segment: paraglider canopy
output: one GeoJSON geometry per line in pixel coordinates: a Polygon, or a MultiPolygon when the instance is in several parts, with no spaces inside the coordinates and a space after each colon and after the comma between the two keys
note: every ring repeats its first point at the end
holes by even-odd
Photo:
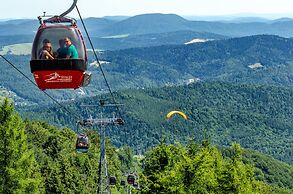
{"type": "Polygon", "coordinates": [[[180,111],[172,111],[168,113],[166,117],[167,121],[168,120],[175,114],[178,114],[184,118],[186,120],[188,120],[188,118],[185,113],[184,113],[180,111]]]}

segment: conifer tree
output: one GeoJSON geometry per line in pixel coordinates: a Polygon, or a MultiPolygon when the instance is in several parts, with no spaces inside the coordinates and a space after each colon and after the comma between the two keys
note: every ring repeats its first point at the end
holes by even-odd
{"type": "Polygon", "coordinates": [[[0,104],[0,136],[1,134],[0,143],[0,193],[4,194],[19,193],[43,193],[42,180],[38,171],[33,151],[28,148],[27,137],[24,130],[25,126],[22,120],[18,115],[14,113],[14,108],[7,98],[0,104]]]}
{"type": "Polygon", "coordinates": [[[225,162],[219,151],[215,147],[211,146],[206,139],[202,144],[202,146],[194,156],[190,158],[189,162],[185,164],[187,164],[184,169],[185,179],[186,193],[219,193],[219,181],[223,168],[225,162]]]}
{"type": "Polygon", "coordinates": [[[241,193],[246,194],[255,193],[254,190],[253,186],[254,180],[254,174],[253,167],[248,165],[245,165],[242,161],[242,154],[243,150],[241,148],[239,144],[233,144],[232,147],[233,155],[231,159],[227,164],[221,180],[221,184],[222,190],[226,193],[241,193]]]}

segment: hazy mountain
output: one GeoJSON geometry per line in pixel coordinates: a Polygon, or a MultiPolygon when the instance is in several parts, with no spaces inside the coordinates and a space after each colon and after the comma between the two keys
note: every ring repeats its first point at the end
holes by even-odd
{"type": "MultiPolygon", "coordinates": [[[[263,34],[268,34],[277,35],[285,37],[289,37],[293,36],[293,20],[284,19],[273,21],[269,21],[253,18],[243,18],[237,21],[237,19],[229,22],[203,21],[192,21],[184,19],[184,18],[174,14],[144,14],[131,17],[121,20],[115,20],[104,18],[89,18],[85,19],[86,26],[90,32],[90,35],[94,37],[99,37],[123,35],[138,35],[145,34],[162,33],[178,31],[185,31],[206,32],[218,34],[225,36],[231,36],[236,37],[263,34]]],[[[0,22],[0,35],[30,34],[34,34],[38,26],[38,21],[34,20],[15,20],[11,23],[8,21],[4,22],[0,22]]],[[[81,24],[80,27],[82,29],[81,24]]]]}
{"type": "Polygon", "coordinates": [[[237,21],[237,18],[252,18],[268,20],[273,20],[284,17],[292,18],[293,17],[292,13],[284,13],[266,14],[248,13],[241,13],[237,14],[219,15],[183,15],[183,17],[189,20],[212,21],[227,21],[236,19],[237,21]]]}
{"type": "Polygon", "coordinates": [[[23,24],[27,22],[31,22],[33,20],[31,19],[9,19],[11,20],[6,20],[0,21],[0,24],[8,24],[19,25],[23,24]]]}
{"type": "MultiPolygon", "coordinates": [[[[178,44],[182,45],[194,41],[203,41],[216,40],[228,38],[224,36],[211,33],[203,33],[191,31],[176,31],[174,32],[157,33],[151,34],[134,35],[116,36],[110,36],[101,38],[97,37],[91,37],[91,39],[96,48],[104,50],[115,50],[131,48],[142,47],[147,47],[165,45],[178,44]]],[[[88,40],[86,40],[88,46],[88,40]]]]}
{"type": "Polygon", "coordinates": [[[36,20],[22,19],[20,20],[11,20],[3,22],[0,22],[0,36],[11,35],[11,36],[18,35],[33,35],[37,31],[39,24],[40,23],[36,20]]]}
{"type": "Polygon", "coordinates": [[[108,35],[127,34],[141,34],[158,33],[175,31],[184,30],[191,30],[184,24],[188,21],[174,14],[145,14],[141,15],[138,15],[116,23],[113,25],[105,29],[104,30],[105,33],[111,33],[108,35]]]}
{"type": "MultiPolygon", "coordinates": [[[[117,22],[109,19],[103,18],[95,18],[91,17],[93,18],[88,18],[84,19],[84,22],[87,29],[91,36],[96,36],[98,35],[100,31],[109,26],[117,22]]],[[[81,31],[84,32],[83,26],[82,25],[79,19],[78,21],[78,25],[81,31]]]]}
{"type": "Polygon", "coordinates": [[[0,46],[4,46],[13,44],[26,43],[32,43],[34,36],[34,35],[30,34],[32,35],[13,35],[15,36],[8,35],[0,36],[0,46]]]}
{"type": "Polygon", "coordinates": [[[289,23],[284,23],[284,21],[274,21],[270,23],[268,20],[265,20],[253,18],[244,18],[240,21],[235,20],[228,23],[224,22],[192,21],[187,20],[177,15],[173,14],[145,14],[132,17],[125,20],[120,21],[108,27],[103,30],[102,34],[107,35],[130,34],[141,34],[158,33],[176,31],[186,30],[190,30],[198,32],[207,32],[219,34],[227,36],[244,36],[262,34],[269,34],[278,35],[286,37],[289,37],[293,35],[293,31],[291,27],[293,22],[285,20],[289,23]]]}
{"type": "Polygon", "coordinates": [[[232,16],[181,16],[184,18],[191,21],[208,21],[212,22],[212,21],[216,22],[231,23],[239,23],[256,22],[268,22],[273,20],[271,20],[263,17],[251,16],[242,16],[234,15],[232,16]]]}
{"type": "Polygon", "coordinates": [[[103,18],[116,21],[121,21],[131,17],[132,16],[104,16],[103,18]]]}
{"type": "Polygon", "coordinates": [[[222,22],[233,23],[242,23],[261,22],[266,23],[270,21],[272,20],[270,20],[265,18],[257,17],[237,17],[239,18],[235,18],[228,20],[222,20],[222,22]]]}

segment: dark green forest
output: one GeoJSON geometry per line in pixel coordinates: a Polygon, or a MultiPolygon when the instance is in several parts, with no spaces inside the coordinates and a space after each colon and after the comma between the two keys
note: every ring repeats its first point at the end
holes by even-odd
{"type": "MultiPolygon", "coordinates": [[[[153,148],[148,150],[143,158],[138,160],[131,149],[127,147],[116,148],[107,140],[107,153],[109,174],[117,177],[118,181],[126,179],[125,173],[134,171],[138,173],[137,177],[138,187],[116,185],[111,187],[111,193],[125,193],[127,189],[131,189],[134,193],[261,193],[293,193],[292,177],[293,169],[292,165],[281,163],[269,157],[251,150],[243,150],[239,144],[234,144],[229,148],[222,150],[211,144],[209,140],[203,140],[200,144],[192,140],[184,146],[178,143],[174,144],[167,144],[163,142],[153,148]],[[264,162],[255,158],[263,158],[264,162]],[[281,176],[287,174],[287,178],[281,176]]],[[[57,128],[44,122],[24,120],[15,112],[13,105],[5,98],[0,104],[0,131],[1,135],[0,144],[0,170],[1,174],[0,181],[0,192],[5,194],[18,193],[95,193],[97,185],[97,171],[99,156],[99,135],[90,129],[87,133],[91,141],[90,151],[86,154],[76,153],[74,147],[76,135],[70,128],[57,128]]]]}
{"type": "MultiPolygon", "coordinates": [[[[76,135],[70,128],[57,128],[44,122],[39,122],[24,120],[13,110],[13,106],[7,99],[1,102],[0,111],[0,131],[1,135],[0,146],[0,170],[1,174],[0,181],[0,193],[6,194],[15,193],[95,193],[97,187],[99,156],[99,136],[94,131],[88,131],[87,133],[91,140],[91,146],[88,154],[80,154],[75,151],[75,145],[76,135]]],[[[107,155],[109,162],[109,174],[116,177],[119,181],[125,178],[123,173],[130,171],[134,168],[133,159],[128,156],[131,152],[129,148],[125,147],[121,147],[119,151],[107,140],[107,155]]],[[[114,194],[118,192],[119,186],[112,188],[114,194]]]]}
{"type": "MultiPolygon", "coordinates": [[[[158,89],[125,90],[115,94],[117,102],[122,103],[121,112],[122,116],[126,123],[123,127],[114,127],[109,130],[108,134],[114,145],[119,146],[125,144],[129,145],[139,152],[143,151],[160,143],[162,135],[167,142],[173,143],[176,141],[183,143],[187,143],[190,138],[194,138],[199,142],[206,138],[218,145],[229,146],[234,142],[238,142],[245,148],[251,148],[272,156],[277,159],[292,163],[293,145],[292,125],[293,105],[293,92],[292,88],[268,86],[237,84],[218,82],[200,82],[190,85],[174,87],[165,87],[158,89]],[[180,110],[186,113],[190,119],[189,123],[178,116],[167,122],[165,118],[166,114],[172,110],[180,110]]],[[[60,126],[70,126],[74,127],[77,118],[57,105],[51,107],[18,109],[25,118],[35,119],[48,122],[60,126]]],[[[82,104],[94,105],[98,103],[100,99],[112,99],[109,95],[100,96],[82,99],[73,103],[69,102],[62,104],[69,110],[82,119],[93,117],[98,117],[102,111],[101,107],[90,108],[86,107],[81,107],[82,104]]],[[[105,116],[111,116],[115,109],[106,110],[105,116]]]]}

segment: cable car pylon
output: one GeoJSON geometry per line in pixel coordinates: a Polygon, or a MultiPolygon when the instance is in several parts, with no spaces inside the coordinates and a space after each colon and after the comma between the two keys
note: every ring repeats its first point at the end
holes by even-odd
{"type": "Polygon", "coordinates": [[[123,125],[124,123],[125,122],[121,119],[123,118],[118,118],[113,116],[112,118],[107,118],[103,117],[104,108],[108,106],[117,106],[117,104],[113,105],[114,104],[106,104],[104,100],[100,100],[100,105],[81,105],[84,106],[91,106],[89,107],[97,106],[101,106],[102,108],[100,115],[101,115],[100,118],[91,118],[78,121],[79,124],[83,126],[99,126],[100,142],[100,157],[98,169],[98,183],[96,193],[99,194],[109,194],[111,193],[110,188],[110,178],[108,174],[107,162],[106,153],[106,145],[105,140],[106,128],[111,125],[123,125]]]}
{"type": "Polygon", "coordinates": [[[106,153],[105,136],[106,125],[105,124],[101,124],[100,129],[100,157],[98,173],[98,186],[96,192],[98,194],[109,194],[111,193],[110,189],[108,172],[107,165],[106,153]]]}

